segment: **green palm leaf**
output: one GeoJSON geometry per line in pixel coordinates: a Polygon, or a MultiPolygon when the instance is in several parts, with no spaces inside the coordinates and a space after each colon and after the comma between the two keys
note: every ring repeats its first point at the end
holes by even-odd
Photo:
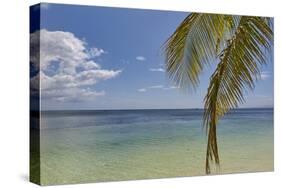
{"type": "Polygon", "coordinates": [[[212,14],[208,14],[190,13],[187,17],[180,25],[174,33],[166,42],[164,46],[166,55],[166,68],[171,79],[179,86],[183,88],[190,86],[194,88],[198,85],[199,81],[198,76],[206,65],[214,59],[213,55],[216,51],[218,40],[221,39],[225,31],[225,24],[224,17],[220,15],[212,14]]]}
{"type": "Polygon", "coordinates": [[[265,19],[258,17],[249,17],[243,16],[240,21],[239,25],[232,39],[228,43],[227,47],[223,50],[220,61],[215,71],[211,77],[210,83],[207,94],[205,98],[205,106],[204,123],[209,129],[207,150],[206,157],[206,173],[210,173],[210,168],[209,161],[214,159],[216,164],[219,164],[219,160],[217,143],[216,130],[218,119],[220,118],[231,109],[238,107],[238,104],[244,102],[243,92],[245,88],[254,89],[254,81],[260,76],[259,65],[266,63],[266,55],[262,49],[269,50],[273,35],[273,34],[265,19]]]}
{"type": "Polygon", "coordinates": [[[199,82],[199,76],[203,69],[211,62],[219,62],[215,71],[211,77],[210,82],[205,100],[204,124],[208,133],[208,139],[206,157],[206,174],[210,173],[210,160],[214,160],[219,166],[219,157],[217,144],[216,127],[220,118],[231,109],[236,108],[238,104],[244,102],[243,91],[248,88],[253,89],[255,80],[259,77],[260,64],[261,65],[266,63],[266,51],[270,50],[273,36],[272,29],[272,22],[270,18],[208,14],[204,14],[192,13],[184,20],[172,35],[165,43],[166,63],[166,67],[168,75],[176,84],[182,88],[186,88],[190,86],[195,89],[199,82]]]}

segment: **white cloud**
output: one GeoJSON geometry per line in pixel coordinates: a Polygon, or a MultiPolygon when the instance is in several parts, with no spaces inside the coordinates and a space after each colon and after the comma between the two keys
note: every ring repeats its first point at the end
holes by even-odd
{"type": "Polygon", "coordinates": [[[86,70],[91,69],[100,69],[101,68],[100,65],[99,65],[93,61],[91,60],[86,62],[85,62],[81,68],[85,68],[86,70]]]}
{"type": "Polygon", "coordinates": [[[164,87],[163,90],[170,90],[175,89],[179,89],[179,87],[175,86],[172,86],[168,87],[164,87]]]}
{"type": "Polygon", "coordinates": [[[152,85],[154,86],[150,86],[145,88],[138,89],[137,91],[141,92],[145,92],[152,89],[168,90],[178,89],[180,87],[173,86],[165,87],[162,85],[152,85]]]}
{"type": "Polygon", "coordinates": [[[166,71],[162,68],[150,68],[149,71],[156,72],[164,72],[166,71]]]}
{"type": "Polygon", "coordinates": [[[106,94],[105,93],[104,91],[97,92],[90,89],[82,89],[75,87],[72,88],[58,89],[47,90],[41,93],[43,94],[40,96],[46,99],[55,99],[55,100],[60,102],[69,101],[84,101],[88,99],[92,99],[98,96],[102,96],[106,94]],[[77,97],[78,96],[80,97],[77,97]]]}
{"type": "Polygon", "coordinates": [[[102,69],[98,63],[94,61],[94,57],[100,56],[105,52],[103,49],[93,48],[89,50],[87,48],[86,42],[77,38],[71,32],[55,31],[41,30],[39,36],[39,31],[32,33],[30,37],[32,51],[31,58],[31,62],[38,71],[38,57],[40,57],[40,72],[31,79],[31,86],[38,84],[38,79],[37,79],[40,73],[40,83],[42,99],[61,101],[80,101],[91,100],[96,97],[104,95],[105,91],[96,91],[94,88],[95,84],[102,81],[116,77],[123,71],[119,70],[110,70],[102,69]],[[38,51],[39,37],[40,35],[40,53],[38,51]]]}
{"type": "Polygon", "coordinates": [[[136,91],[141,92],[146,92],[148,90],[144,88],[140,88],[142,89],[139,89],[136,91]]]}
{"type": "Polygon", "coordinates": [[[145,61],[146,59],[146,58],[142,56],[138,56],[137,55],[136,60],[141,61],[145,61]]]}
{"type": "Polygon", "coordinates": [[[148,87],[148,88],[153,89],[161,89],[165,86],[161,85],[156,85],[152,86],[148,87]]]}
{"type": "Polygon", "coordinates": [[[105,53],[106,53],[103,49],[95,48],[96,47],[90,49],[90,53],[93,58],[96,57],[98,57],[105,53]]]}
{"type": "Polygon", "coordinates": [[[260,73],[262,74],[259,76],[261,76],[261,80],[265,80],[269,78],[270,76],[271,78],[271,73],[266,71],[260,73]]]}

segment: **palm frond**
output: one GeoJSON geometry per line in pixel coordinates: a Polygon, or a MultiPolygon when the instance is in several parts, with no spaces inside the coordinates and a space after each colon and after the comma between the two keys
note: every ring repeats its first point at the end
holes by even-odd
{"type": "Polygon", "coordinates": [[[199,81],[199,75],[205,66],[211,62],[215,58],[216,50],[218,46],[225,31],[226,31],[225,16],[221,15],[214,14],[210,14],[190,13],[185,19],[179,26],[169,39],[168,39],[164,45],[166,58],[166,69],[170,78],[174,81],[176,85],[182,88],[190,87],[194,89],[198,85],[199,81]]]}
{"type": "Polygon", "coordinates": [[[219,159],[217,143],[216,128],[219,119],[230,110],[237,107],[239,103],[244,103],[244,98],[243,93],[244,89],[254,89],[255,80],[260,76],[259,65],[267,63],[264,50],[269,50],[273,35],[272,31],[265,19],[260,17],[256,17],[242,16],[236,31],[231,39],[227,41],[227,47],[221,52],[220,61],[215,71],[211,77],[207,93],[204,100],[205,102],[204,125],[206,125],[208,132],[208,138],[206,158],[206,173],[210,174],[210,161],[214,160],[217,165],[219,165],[219,159]]]}

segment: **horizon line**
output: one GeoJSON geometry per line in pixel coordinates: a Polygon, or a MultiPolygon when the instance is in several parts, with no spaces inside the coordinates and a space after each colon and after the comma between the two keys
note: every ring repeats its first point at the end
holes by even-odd
{"type": "MultiPolygon", "coordinates": [[[[41,111],[111,111],[115,110],[118,111],[139,110],[205,110],[205,108],[135,108],[121,109],[116,108],[112,109],[55,109],[39,110],[41,111]]],[[[230,110],[243,109],[274,109],[274,105],[273,107],[244,107],[232,109],[230,110]]],[[[30,109],[30,111],[38,111],[38,110],[34,110],[30,109]]]]}

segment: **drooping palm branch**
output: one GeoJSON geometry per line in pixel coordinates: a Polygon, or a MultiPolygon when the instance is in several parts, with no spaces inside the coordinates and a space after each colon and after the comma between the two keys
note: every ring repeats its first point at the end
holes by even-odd
{"type": "Polygon", "coordinates": [[[166,63],[167,72],[170,78],[181,88],[191,88],[195,89],[199,82],[199,75],[206,66],[212,63],[217,63],[217,67],[215,71],[211,76],[209,86],[204,101],[204,114],[203,123],[206,128],[208,135],[208,139],[206,155],[206,173],[210,174],[210,161],[214,160],[217,165],[220,165],[217,141],[216,128],[221,117],[230,110],[236,108],[239,104],[244,102],[243,93],[245,89],[253,89],[255,82],[260,76],[260,65],[267,63],[266,58],[266,52],[270,50],[273,42],[273,36],[271,19],[267,18],[246,16],[237,16],[210,14],[192,13],[187,16],[172,35],[165,43],[166,63]]]}

